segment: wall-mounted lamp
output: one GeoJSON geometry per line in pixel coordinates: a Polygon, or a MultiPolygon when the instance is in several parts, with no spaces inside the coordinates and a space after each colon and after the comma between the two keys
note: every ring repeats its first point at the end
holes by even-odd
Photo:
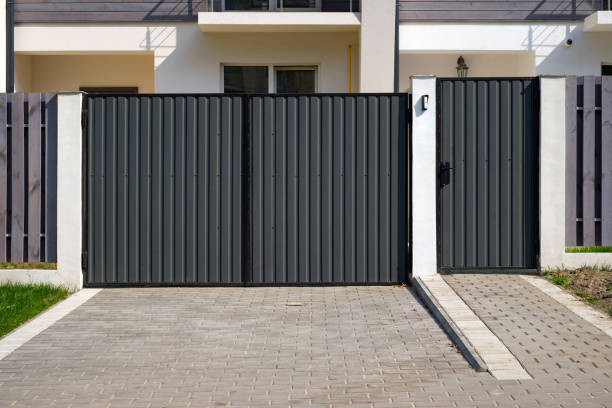
{"type": "Polygon", "coordinates": [[[457,72],[457,76],[460,78],[464,78],[468,76],[468,72],[469,68],[465,62],[464,57],[460,56],[457,61],[457,66],[456,68],[457,72]]]}
{"type": "Polygon", "coordinates": [[[423,95],[421,98],[421,107],[422,111],[426,111],[428,109],[429,105],[429,95],[423,95]]]}

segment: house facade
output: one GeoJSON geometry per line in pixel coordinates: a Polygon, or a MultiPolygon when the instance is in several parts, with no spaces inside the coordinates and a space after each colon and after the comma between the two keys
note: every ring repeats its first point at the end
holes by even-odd
{"type": "Polygon", "coordinates": [[[541,75],[599,75],[612,64],[609,0],[575,2],[567,0],[549,0],[538,2],[463,1],[363,0],[205,0],[198,2],[176,0],[153,3],[136,0],[116,2],[38,2],[16,0],[14,6],[15,91],[40,92],[112,89],[143,93],[294,92],[388,92],[394,90],[394,71],[396,55],[396,5],[398,11],[399,91],[409,91],[411,75],[431,74],[441,77],[455,76],[458,57],[462,55],[470,77],[515,77],[541,75]]]}

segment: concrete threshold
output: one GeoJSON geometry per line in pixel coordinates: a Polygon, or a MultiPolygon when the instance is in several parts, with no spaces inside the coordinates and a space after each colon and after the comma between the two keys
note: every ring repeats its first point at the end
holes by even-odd
{"type": "Polygon", "coordinates": [[[440,274],[413,278],[413,283],[418,293],[467,360],[476,371],[489,371],[497,380],[523,380],[532,379],[516,358],[499,339],[479,318],[444,280],[440,274]]]}

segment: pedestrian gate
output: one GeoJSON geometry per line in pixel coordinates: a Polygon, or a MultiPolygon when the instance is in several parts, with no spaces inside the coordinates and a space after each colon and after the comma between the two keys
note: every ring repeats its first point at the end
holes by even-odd
{"type": "Polygon", "coordinates": [[[408,168],[407,94],[315,95],[94,95],[87,97],[87,160],[86,285],[147,285],[389,283],[407,281],[408,168]]]}
{"type": "Polygon", "coordinates": [[[533,78],[523,79],[504,78],[500,79],[438,79],[438,116],[439,206],[438,210],[439,264],[442,269],[530,269],[536,267],[538,236],[538,80],[533,78]]]}

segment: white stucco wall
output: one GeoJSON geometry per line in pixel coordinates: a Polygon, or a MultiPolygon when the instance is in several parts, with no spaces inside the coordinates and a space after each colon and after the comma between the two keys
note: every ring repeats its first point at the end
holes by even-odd
{"type": "Polygon", "coordinates": [[[108,53],[114,54],[152,51],[154,55],[155,75],[155,92],[221,92],[221,64],[228,63],[293,65],[317,65],[319,69],[319,90],[325,92],[348,92],[348,46],[353,44],[353,84],[359,84],[359,34],[355,32],[287,33],[203,33],[195,23],[178,23],[174,24],[29,24],[16,26],[16,51],[26,55],[47,54],[53,55],[93,53],[101,54],[108,53]]]}
{"type": "Polygon", "coordinates": [[[360,45],[361,49],[360,70],[360,92],[392,92],[394,84],[395,38],[395,16],[396,0],[361,0],[361,30],[360,45]]]}
{"type": "Polygon", "coordinates": [[[132,87],[138,87],[140,93],[151,93],[155,92],[154,58],[153,53],[144,51],[136,54],[113,54],[29,55],[16,54],[16,92],[37,92],[78,91],[82,86],[93,87],[115,86],[132,87]]]}
{"type": "Polygon", "coordinates": [[[32,56],[28,55],[22,55],[16,54],[14,62],[15,62],[15,92],[31,92],[32,68],[32,56]]]}
{"type": "MultiPolygon", "coordinates": [[[[470,52],[488,53],[513,52],[517,53],[532,52],[534,60],[534,74],[539,75],[601,75],[601,64],[612,61],[612,33],[584,33],[582,23],[571,22],[520,22],[512,23],[490,22],[473,23],[465,22],[402,23],[400,27],[400,52],[405,53],[432,52],[449,54],[452,50],[455,59],[461,54],[466,54],[470,52]],[[573,39],[573,46],[567,49],[563,44],[567,38],[573,39]]],[[[478,68],[475,62],[470,65],[474,71],[470,70],[470,77],[478,68]]],[[[405,75],[402,68],[402,75],[410,76],[409,72],[405,75]]]]}
{"type": "Polygon", "coordinates": [[[412,211],[412,272],[413,276],[425,276],[437,273],[437,215],[436,211],[437,189],[436,146],[436,78],[432,76],[414,76],[412,80],[413,95],[412,100],[412,145],[411,150],[412,158],[411,181],[412,211]],[[428,109],[422,110],[422,100],[426,94],[429,98],[428,109]]]}
{"type": "Polygon", "coordinates": [[[62,281],[64,285],[73,290],[83,288],[83,277],[81,263],[83,222],[82,217],[82,162],[83,158],[82,141],[83,137],[81,125],[82,99],[82,93],[69,93],[67,94],[58,94],[57,99],[57,222],[57,274],[54,279],[62,281]]]}
{"type": "Polygon", "coordinates": [[[458,53],[421,53],[413,52],[400,54],[400,91],[410,91],[411,76],[418,75],[434,75],[438,77],[457,77],[456,66],[459,55],[463,56],[469,68],[469,77],[484,77],[497,76],[510,77],[535,76],[534,53],[529,51],[483,53],[469,52],[458,53]]]}

